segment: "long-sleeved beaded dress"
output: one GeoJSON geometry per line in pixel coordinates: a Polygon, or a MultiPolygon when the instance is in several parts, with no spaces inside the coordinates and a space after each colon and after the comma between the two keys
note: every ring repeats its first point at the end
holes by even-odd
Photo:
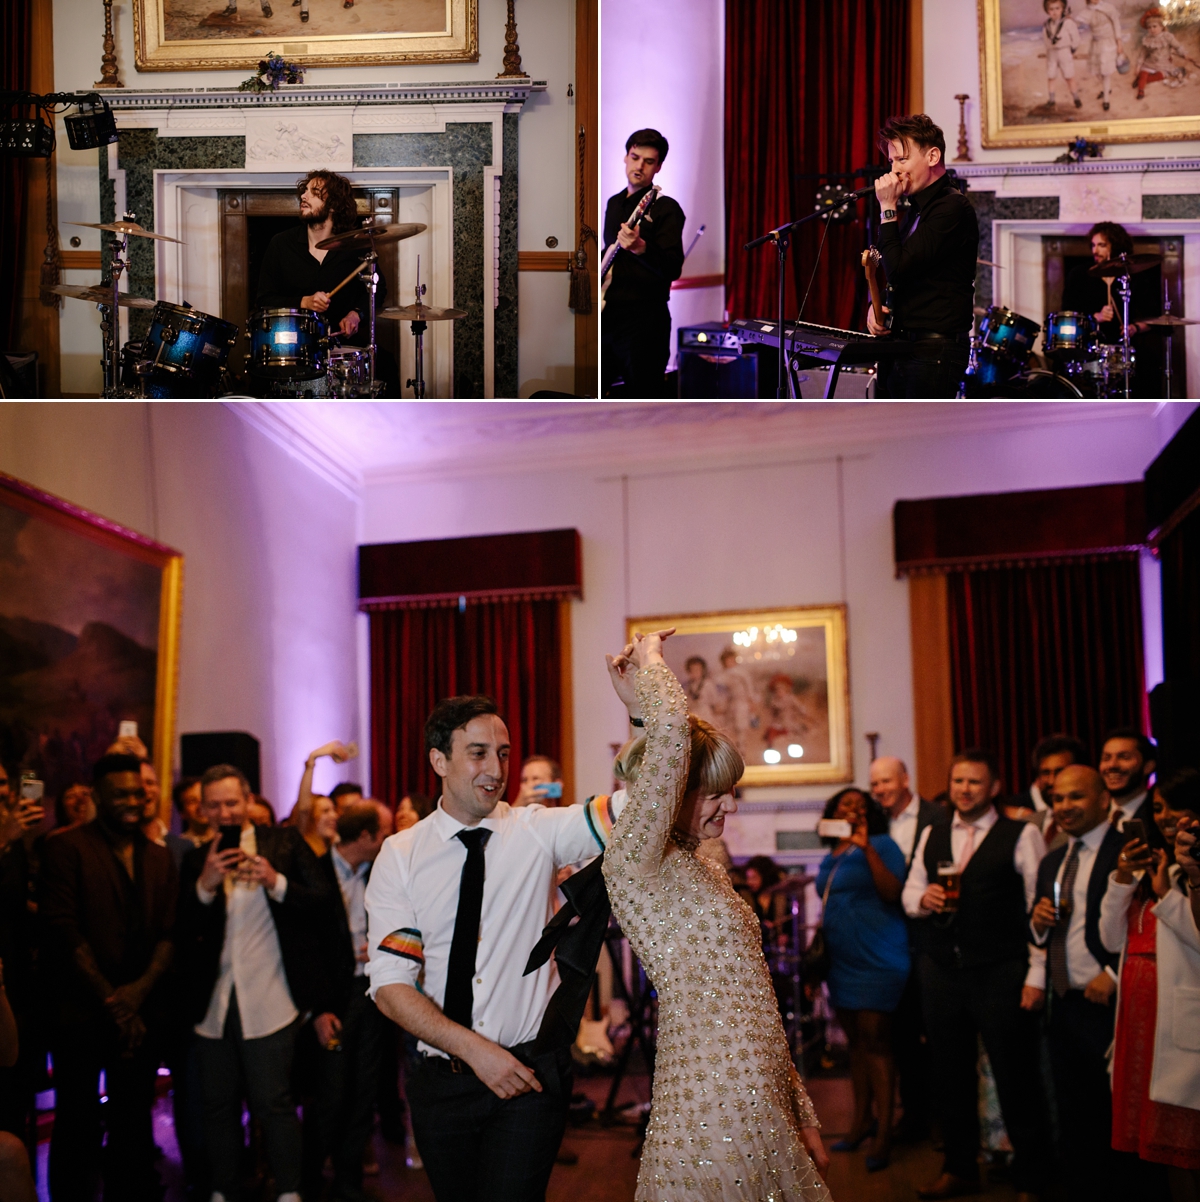
{"type": "Polygon", "coordinates": [[[719,867],[700,859],[671,832],[687,780],[690,746],[686,698],[673,672],[661,663],[640,670],[634,682],[648,739],[638,778],[613,829],[603,867],[613,911],[658,993],[658,1040],[650,1120],[641,1161],[635,1202],[826,1202],[831,1197],[804,1148],[800,1127],[818,1127],[814,1108],[791,1062],[771,980],[762,954],[758,921],[719,867]]]}

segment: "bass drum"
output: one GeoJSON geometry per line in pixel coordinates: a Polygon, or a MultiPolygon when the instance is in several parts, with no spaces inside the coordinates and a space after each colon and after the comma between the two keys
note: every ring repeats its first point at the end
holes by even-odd
{"type": "Polygon", "coordinates": [[[1083,392],[1067,377],[1043,370],[1031,370],[1020,374],[998,386],[990,395],[1000,399],[1036,400],[1045,399],[1078,399],[1084,396],[1083,392]]]}

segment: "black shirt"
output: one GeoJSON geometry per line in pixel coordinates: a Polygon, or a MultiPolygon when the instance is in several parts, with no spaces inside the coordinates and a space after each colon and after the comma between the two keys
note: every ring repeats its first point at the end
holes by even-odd
{"type": "Polygon", "coordinates": [[[909,198],[916,213],[910,234],[903,238],[897,222],[880,223],[879,245],[892,295],[894,326],[897,331],[929,331],[951,336],[969,333],[973,323],[974,289],[979,238],[977,215],[967,198],[951,186],[950,176],[945,175],[909,198]]]}
{"type": "MultiPolygon", "coordinates": [[[[1102,278],[1091,276],[1087,266],[1081,265],[1069,271],[1064,287],[1061,305],[1063,311],[1075,311],[1093,316],[1109,303],[1108,283],[1102,278]]],[[[1133,275],[1130,302],[1130,323],[1158,315],[1162,309],[1156,297],[1156,282],[1159,277],[1153,272],[1144,272],[1133,275]]],[[[1105,344],[1115,344],[1121,341],[1121,325],[1119,319],[1099,324],[1099,338],[1105,344]]],[[[1112,303],[1116,314],[1121,314],[1122,308],[1116,280],[1113,280],[1112,303]]]]}
{"type": "MultiPolygon", "coordinates": [[[[321,263],[309,252],[306,225],[300,224],[273,237],[264,254],[256,298],[256,308],[300,308],[301,299],[320,291],[331,292],[364,256],[348,248],[329,250],[321,263]]],[[[356,277],[332,297],[329,308],[323,315],[330,330],[335,330],[343,316],[356,309],[362,319],[359,332],[352,341],[365,343],[369,302],[365,285],[356,277]]],[[[384,305],[385,290],[382,274],[376,295],[377,311],[384,305]]]]}
{"type": "MultiPolygon", "coordinates": [[[[661,193],[642,218],[640,232],[647,249],[640,256],[621,248],[612,263],[612,278],[606,296],[606,303],[631,308],[650,308],[667,305],[671,283],[681,275],[684,258],[682,238],[685,217],[679,203],[661,193]]],[[[616,241],[620,225],[629,218],[647,190],[643,188],[630,195],[624,190],[608,200],[605,213],[604,242],[606,248],[616,241]]]]}

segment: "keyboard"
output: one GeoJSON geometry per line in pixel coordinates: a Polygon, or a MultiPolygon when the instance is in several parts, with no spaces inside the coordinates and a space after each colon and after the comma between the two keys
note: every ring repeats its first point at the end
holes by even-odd
{"type": "MultiPolygon", "coordinates": [[[[840,367],[876,362],[880,357],[911,354],[911,345],[903,341],[875,337],[866,333],[809,323],[786,323],[782,326],[787,353],[813,358],[840,367]]],[[[735,319],[730,325],[741,341],[780,347],[779,322],[760,319],[735,319]]]]}

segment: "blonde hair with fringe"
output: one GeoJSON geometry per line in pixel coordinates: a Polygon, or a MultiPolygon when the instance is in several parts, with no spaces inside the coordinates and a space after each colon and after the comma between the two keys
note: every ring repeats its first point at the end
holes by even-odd
{"type": "MultiPolygon", "coordinates": [[[[731,792],[744,773],[744,760],[730,739],[709,722],[689,714],[690,742],[690,762],[684,795],[721,796],[731,792]]],[[[629,785],[636,783],[644,756],[647,739],[644,733],[624,744],[614,760],[614,776],[629,785]]]]}

